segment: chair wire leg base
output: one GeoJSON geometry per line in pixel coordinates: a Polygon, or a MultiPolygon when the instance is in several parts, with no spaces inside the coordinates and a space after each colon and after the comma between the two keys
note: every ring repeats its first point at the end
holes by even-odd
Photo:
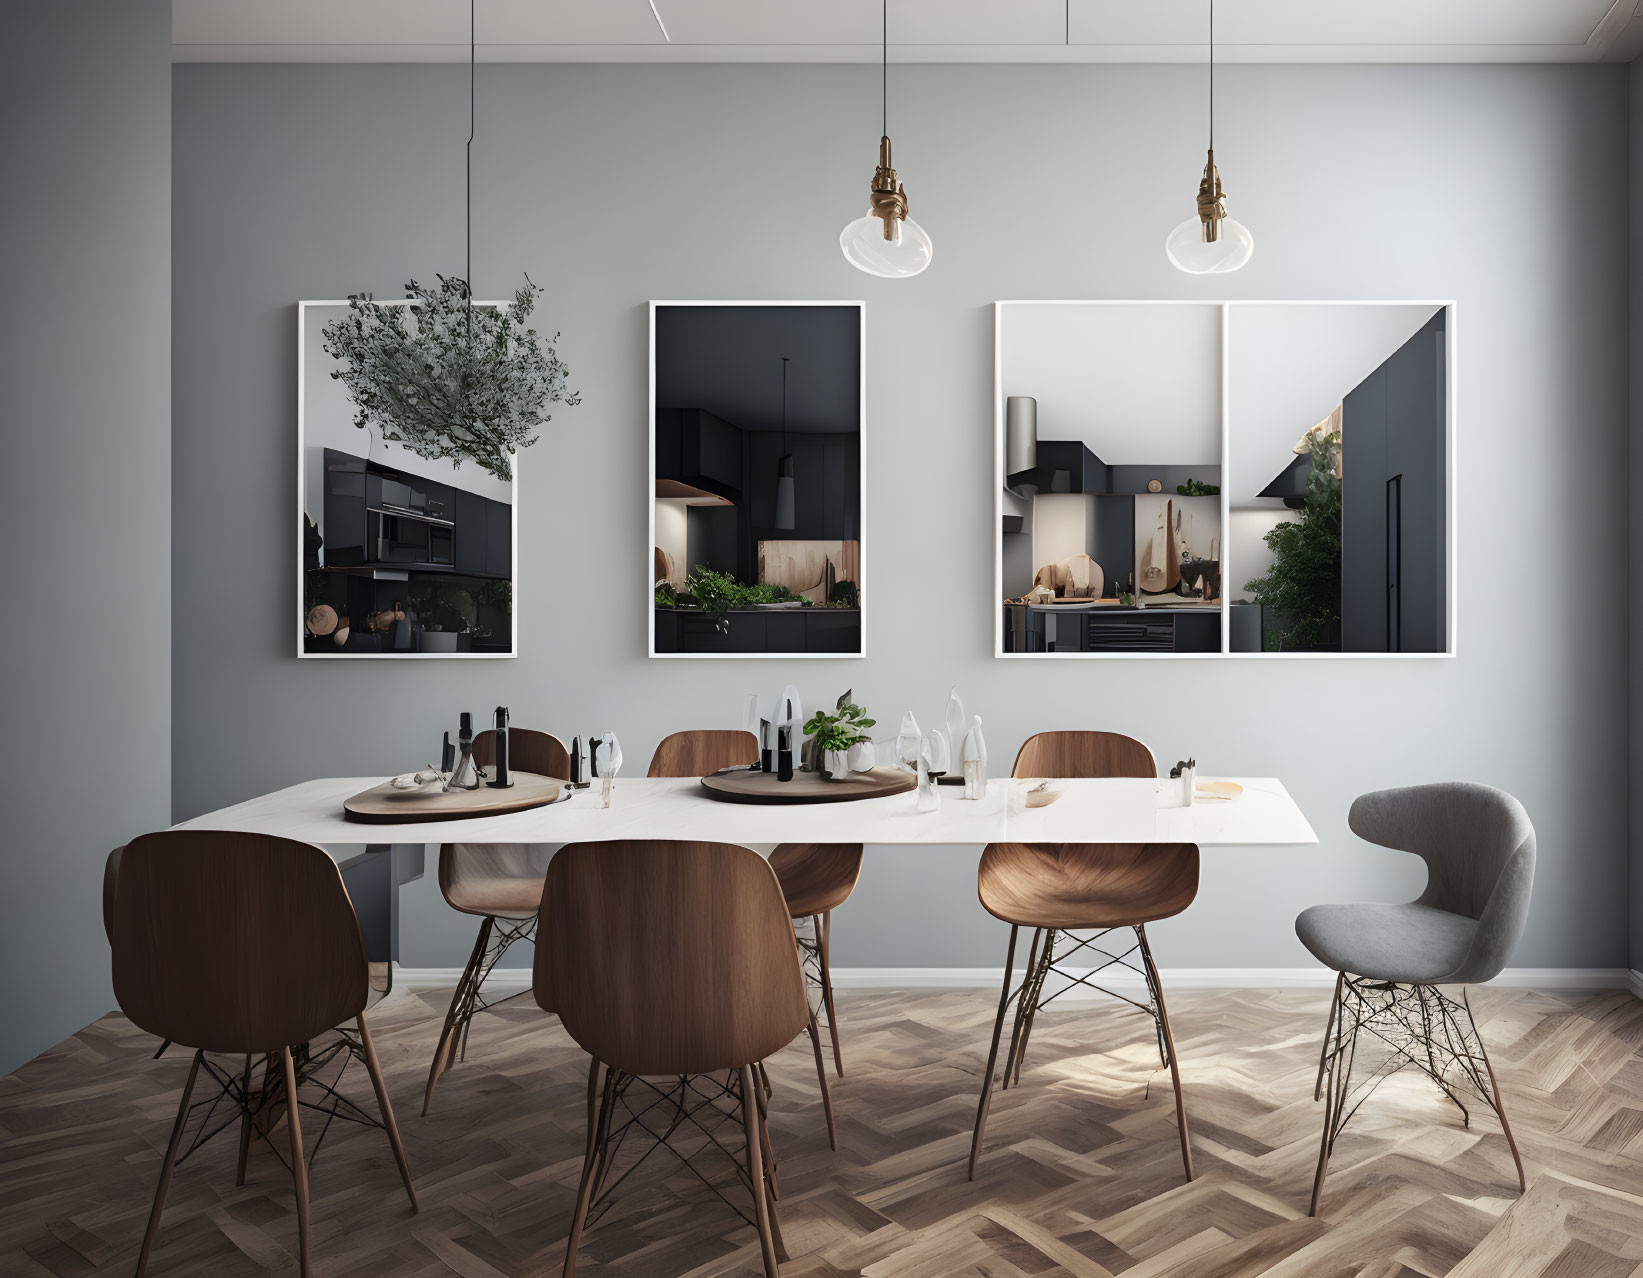
{"type": "Polygon", "coordinates": [[[1320,1063],[1319,1086],[1314,1090],[1326,1104],[1309,1214],[1317,1216],[1330,1158],[1340,1133],[1358,1109],[1388,1077],[1409,1067],[1424,1073],[1460,1111],[1464,1126],[1470,1127],[1471,1113],[1461,1096],[1475,1097],[1498,1117],[1517,1171],[1520,1192],[1527,1188],[1521,1158],[1506,1117],[1500,1089],[1464,990],[1458,1001],[1437,986],[1386,981],[1340,973],[1337,980],[1320,1063]],[[1360,1044],[1365,1048],[1361,1073],[1359,1054],[1360,1044]]]}
{"type": "Polygon", "coordinates": [[[427,1117],[438,1081],[458,1061],[465,1060],[469,1030],[475,1014],[525,993],[521,991],[502,999],[487,1000],[483,992],[484,983],[514,942],[534,939],[537,919],[533,917],[519,919],[488,915],[482,920],[474,947],[457,985],[443,1023],[426,1084],[422,1116],[427,1117]]]}
{"type": "MultiPolygon", "coordinates": [[[[684,1075],[657,1081],[605,1068],[597,1114],[592,1116],[578,1194],[566,1243],[563,1275],[572,1278],[583,1234],[595,1216],[602,1212],[619,1186],[658,1149],[665,1149],[758,1233],[767,1277],[777,1278],[779,1262],[787,1259],[776,1208],[775,1154],[766,1119],[765,1094],[756,1066],[743,1066],[724,1075],[684,1075]],[[630,1134],[643,1146],[619,1173],[612,1173],[630,1134]],[[751,1211],[726,1193],[726,1165],[732,1178],[751,1199],[751,1211]],[[714,1159],[720,1171],[711,1178],[697,1163],[703,1156],[714,1159]],[[720,1137],[734,1127],[741,1139],[728,1144],[720,1137]]],[[[601,1067],[595,1060],[590,1078],[590,1098],[601,1067]]]]}
{"type": "Polygon", "coordinates": [[[1162,1067],[1171,1071],[1184,1169],[1189,1182],[1194,1175],[1187,1122],[1177,1060],[1157,968],[1153,962],[1143,926],[1101,929],[1088,936],[1061,929],[1035,929],[1021,985],[1012,989],[1014,956],[1021,928],[1012,925],[1003,981],[972,1143],[968,1175],[973,1180],[983,1142],[1004,1019],[1013,1002],[1016,1010],[1000,1083],[1000,1091],[1019,1084],[1026,1050],[1039,1010],[1072,989],[1082,987],[1112,996],[1153,1018],[1162,1067]],[[1142,977],[1148,990],[1146,1003],[1101,985],[1096,978],[1109,968],[1120,968],[1142,977]],[[1098,960],[1087,972],[1061,966],[1075,956],[1086,957],[1092,952],[1098,960]],[[1132,932],[1133,940],[1125,947],[1111,946],[1108,938],[1132,932]],[[1046,993],[1051,975],[1065,983],[1046,993]]]}

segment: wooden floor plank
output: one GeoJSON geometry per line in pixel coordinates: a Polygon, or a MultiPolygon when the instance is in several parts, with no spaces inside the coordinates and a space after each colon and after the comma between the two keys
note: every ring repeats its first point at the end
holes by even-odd
{"type": "MultiPolygon", "coordinates": [[[[1643,1004],[1626,995],[1483,989],[1472,992],[1531,1182],[1520,1199],[1507,1143],[1493,1114],[1475,1111],[1471,1126],[1418,1075],[1403,1075],[1378,1091],[1339,1140],[1319,1220],[1305,1216],[1323,1109],[1311,1097],[1328,995],[1311,991],[1172,991],[1171,1008],[1199,1177],[1183,1180],[1171,1090],[1147,1021],[1109,1003],[1067,1003],[1040,1016],[1019,1088],[996,1094],[977,1180],[967,1180],[966,1160],[996,995],[965,991],[843,991],[847,1076],[832,1081],[841,1148],[828,1150],[807,1041],[769,1063],[790,1278],[1643,1278],[1643,1004]]],[[[558,1272],[582,1158],[586,1060],[554,1022],[522,999],[475,1021],[467,1057],[442,1082],[430,1117],[418,1118],[422,1084],[448,993],[397,991],[370,1014],[424,1209],[410,1215],[384,1138],[368,1128],[333,1127],[312,1169],[314,1263],[325,1278],[533,1278],[558,1272]]],[[[110,1015],[0,1082],[0,1274],[60,1278],[130,1273],[188,1058],[181,1050],[151,1061],[154,1041],[110,1015]]],[[[178,1168],[150,1270],[156,1278],[230,1278],[294,1273],[295,1226],[289,1176],[264,1144],[254,1144],[247,1186],[235,1188],[232,1129],[178,1168]]],[[[584,1237],[578,1272],[593,1278],[755,1278],[763,1272],[755,1232],[661,1153],[630,1179],[584,1237]]],[[[356,1070],[342,1089],[369,1106],[369,1084],[356,1070]]]]}

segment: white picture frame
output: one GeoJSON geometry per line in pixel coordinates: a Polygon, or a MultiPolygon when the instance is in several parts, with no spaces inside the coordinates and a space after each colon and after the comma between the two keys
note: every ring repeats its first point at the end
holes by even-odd
{"type": "Polygon", "coordinates": [[[867,502],[868,428],[866,302],[858,299],[791,300],[787,299],[652,299],[648,305],[647,445],[646,457],[647,531],[645,554],[647,657],[654,659],[801,659],[859,659],[866,658],[870,591],[868,584],[869,524],[867,502]],[[711,308],[850,308],[856,312],[858,360],[857,417],[859,439],[857,531],[857,578],[859,605],[858,647],[853,651],[672,651],[658,650],[654,568],[657,537],[655,487],[657,476],[657,312],[670,307],[711,308]]]}
{"type": "Polygon", "coordinates": [[[1427,661],[1450,659],[1458,655],[1458,491],[1456,464],[1460,423],[1458,396],[1458,304],[1452,299],[1008,299],[994,302],[993,505],[994,587],[989,606],[993,656],[997,659],[1191,661],[1229,658],[1261,661],[1310,660],[1427,661]],[[1444,584],[1443,649],[1436,651],[1234,651],[1232,647],[1232,590],[1227,588],[1227,565],[1236,574],[1236,562],[1223,566],[1220,606],[1220,651],[1192,652],[1073,651],[1007,651],[1002,604],[1006,597],[1003,532],[1006,509],[1006,419],[1007,377],[1004,365],[1005,325],[1014,307],[1214,307],[1220,311],[1220,420],[1221,528],[1226,536],[1231,530],[1231,487],[1226,481],[1233,461],[1231,335],[1238,314],[1261,308],[1306,307],[1380,307],[1425,308],[1444,312],[1444,395],[1445,423],[1443,493],[1444,584]]]}
{"type": "MultiPolygon", "coordinates": [[[[305,620],[307,610],[305,525],[316,468],[309,444],[320,450],[344,438],[369,455],[372,449],[416,470],[418,474],[457,487],[470,488],[476,467],[452,468],[450,477],[438,472],[443,464],[423,461],[410,452],[353,425],[352,408],[339,382],[331,394],[321,392],[336,361],[323,353],[319,334],[325,323],[348,310],[347,298],[306,300],[297,302],[296,545],[296,653],[299,660],[334,661],[507,660],[519,656],[520,593],[517,587],[521,565],[518,529],[519,455],[512,455],[513,478],[508,483],[511,589],[508,651],[450,652],[411,651],[393,652],[326,651],[321,645],[310,645],[305,620]],[[345,412],[348,435],[340,434],[333,419],[338,412],[345,412]],[[316,412],[326,415],[323,426],[316,418],[316,412]]],[[[507,301],[474,301],[475,307],[503,309],[512,304],[507,301]]],[[[412,298],[380,301],[381,306],[416,306],[412,298]]],[[[323,503],[323,491],[313,498],[323,503]]]]}

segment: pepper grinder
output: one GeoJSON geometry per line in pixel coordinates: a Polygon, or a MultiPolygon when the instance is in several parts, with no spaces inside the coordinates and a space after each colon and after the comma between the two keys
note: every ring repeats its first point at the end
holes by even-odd
{"type": "Polygon", "coordinates": [[[777,729],[778,748],[777,753],[777,782],[791,782],[794,774],[794,763],[792,747],[792,725],[783,725],[777,729]]]}
{"type": "Polygon", "coordinates": [[[511,788],[512,784],[509,771],[509,713],[506,706],[497,706],[493,718],[495,736],[494,757],[494,777],[486,783],[491,788],[511,788]]]}
{"type": "Polygon", "coordinates": [[[473,738],[471,712],[461,712],[458,745],[460,754],[454,769],[443,787],[447,791],[457,789],[472,790],[480,787],[479,773],[472,756],[473,738]]]}

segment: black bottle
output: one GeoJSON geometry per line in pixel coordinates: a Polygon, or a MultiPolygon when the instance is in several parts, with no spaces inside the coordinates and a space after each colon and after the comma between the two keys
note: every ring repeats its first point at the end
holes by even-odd
{"type": "Polygon", "coordinates": [[[498,706],[494,713],[494,723],[495,737],[493,778],[486,783],[490,788],[511,788],[512,783],[509,771],[509,712],[505,706],[498,706]]]}
{"type": "Polygon", "coordinates": [[[791,739],[791,728],[784,727],[778,730],[777,775],[779,782],[791,782],[794,774],[794,763],[791,739]]]}

